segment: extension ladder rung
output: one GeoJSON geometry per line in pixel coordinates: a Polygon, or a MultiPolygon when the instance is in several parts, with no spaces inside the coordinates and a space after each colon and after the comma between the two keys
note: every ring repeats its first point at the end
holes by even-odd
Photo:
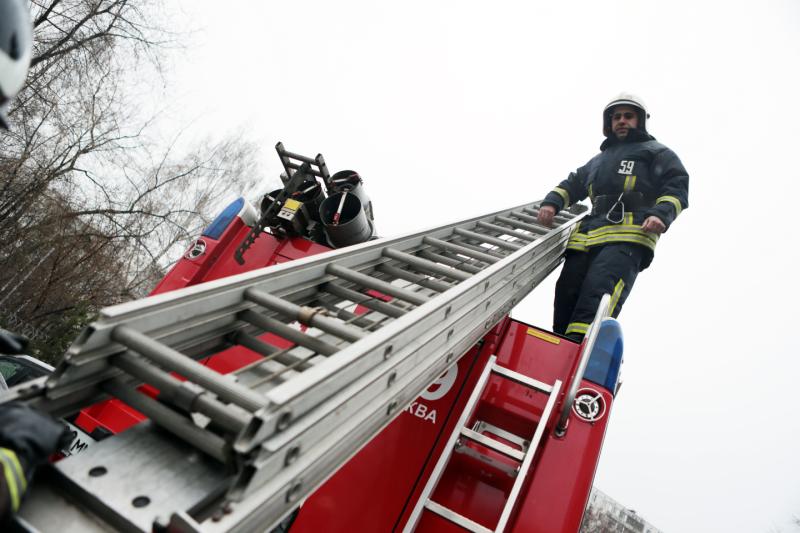
{"type": "Polygon", "coordinates": [[[327,272],[338,277],[357,284],[366,288],[379,291],[417,305],[421,305],[430,299],[419,294],[396,286],[376,278],[346,267],[332,263],[327,266],[327,272]]]}
{"type": "Polygon", "coordinates": [[[481,254],[487,254],[494,258],[501,260],[509,255],[508,250],[498,248],[492,245],[482,246],[468,242],[466,238],[459,237],[450,239],[448,242],[468,249],[481,254]]]}
{"type": "Polygon", "coordinates": [[[356,328],[345,326],[341,322],[328,317],[311,307],[298,305],[268,293],[251,288],[246,290],[244,295],[246,299],[251,301],[291,319],[299,321],[304,324],[318,328],[326,332],[346,340],[353,342],[365,337],[366,333],[356,328]]]}
{"type": "Polygon", "coordinates": [[[544,234],[547,232],[547,229],[541,226],[539,226],[505,216],[498,216],[497,220],[506,224],[514,228],[523,229],[521,230],[529,231],[533,233],[544,234]]]}
{"type": "Polygon", "coordinates": [[[401,261],[421,271],[440,275],[451,278],[457,281],[463,281],[470,278],[471,274],[460,271],[454,267],[443,266],[438,263],[403,252],[389,248],[383,250],[383,254],[387,257],[401,261]]]}
{"type": "Polygon", "coordinates": [[[495,365],[492,370],[493,373],[503,376],[505,378],[520,384],[548,394],[552,391],[552,386],[509,369],[498,365],[495,365]]]}
{"type": "Polygon", "coordinates": [[[425,501],[425,507],[431,511],[456,524],[469,531],[477,533],[493,533],[493,530],[485,527],[459,514],[431,500],[425,501]]]}
{"type": "Polygon", "coordinates": [[[538,232],[534,235],[525,234],[515,230],[514,228],[509,228],[488,222],[481,221],[476,224],[476,227],[490,230],[499,235],[505,235],[519,240],[524,244],[535,240],[538,232]]]}
{"type": "Polygon", "coordinates": [[[472,263],[472,260],[466,260],[448,252],[436,253],[428,249],[423,249],[418,254],[419,256],[429,260],[453,267],[458,270],[473,274],[481,272],[482,268],[479,267],[472,263]]]}
{"type": "Polygon", "coordinates": [[[521,462],[524,458],[524,451],[518,450],[507,445],[492,438],[467,428],[461,428],[461,434],[465,437],[511,458],[521,462]]]}
{"type": "Polygon", "coordinates": [[[501,438],[517,445],[521,449],[526,450],[530,443],[529,441],[509,432],[495,426],[485,421],[478,421],[473,428],[473,430],[479,433],[483,433],[484,430],[501,438]]]}
{"type": "Polygon", "coordinates": [[[492,244],[501,248],[514,251],[520,249],[523,245],[518,244],[489,235],[479,233],[472,231],[456,228],[455,233],[464,237],[481,242],[492,244]]]}
{"type": "Polygon", "coordinates": [[[323,291],[328,292],[333,295],[340,297],[373,310],[384,314],[393,318],[398,318],[409,312],[407,310],[354,290],[343,287],[333,282],[329,282],[321,287],[323,291]]]}
{"type": "Polygon", "coordinates": [[[448,251],[487,263],[492,264],[499,262],[500,258],[492,256],[487,253],[477,252],[467,247],[431,237],[425,237],[422,241],[448,251]]]}
{"type": "Polygon", "coordinates": [[[454,286],[452,282],[445,281],[440,278],[432,277],[430,275],[422,274],[402,269],[398,267],[386,264],[382,264],[377,267],[378,270],[399,279],[409,281],[419,286],[432,289],[440,293],[444,292],[454,286]]]}

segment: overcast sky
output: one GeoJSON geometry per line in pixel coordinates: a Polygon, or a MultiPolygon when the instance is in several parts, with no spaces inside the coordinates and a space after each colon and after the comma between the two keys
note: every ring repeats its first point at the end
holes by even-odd
{"type": "MultiPolygon", "coordinates": [[[[360,172],[374,204],[380,234],[394,235],[536,200],[599,150],[602,107],[622,90],[641,94],[651,110],[650,132],[678,154],[691,175],[690,206],[660,241],[652,267],[641,274],[621,316],[626,338],[624,384],[615,406],[595,484],[666,532],[746,532],[791,531],[790,518],[800,512],[800,395],[795,389],[800,369],[797,347],[798,249],[795,185],[798,180],[799,120],[800,2],[787,1],[453,2],[278,2],[185,0],[179,13],[182,25],[195,30],[166,71],[166,90],[152,97],[170,111],[176,125],[192,124],[188,135],[242,133],[265,147],[265,175],[275,179],[281,166],[271,147],[281,140],[289,150],[310,155],[322,152],[332,171],[351,168],[360,172]]],[[[513,312],[516,318],[550,328],[554,280],[549,280],[513,312]]]]}

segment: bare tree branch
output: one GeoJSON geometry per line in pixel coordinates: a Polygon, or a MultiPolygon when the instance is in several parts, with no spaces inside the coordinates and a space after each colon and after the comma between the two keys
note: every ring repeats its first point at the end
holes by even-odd
{"type": "MultiPolygon", "coordinates": [[[[163,146],[147,138],[147,132],[159,117],[139,117],[127,97],[124,76],[134,68],[160,72],[163,46],[173,40],[175,35],[151,22],[155,0],[31,0],[34,23],[34,56],[30,74],[8,114],[15,125],[11,133],[0,137],[0,299],[5,298],[9,312],[0,309],[0,323],[26,324],[35,330],[71,333],[100,307],[146,294],[185,250],[188,240],[209,222],[231,190],[246,190],[256,177],[255,147],[238,137],[177,149],[185,144],[182,130],[163,146]]],[[[43,349],[55,353],[69,340],[60,337],[43,349]]]]}

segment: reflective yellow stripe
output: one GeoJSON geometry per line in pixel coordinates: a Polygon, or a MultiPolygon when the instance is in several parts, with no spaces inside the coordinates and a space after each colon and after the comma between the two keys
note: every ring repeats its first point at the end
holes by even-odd
{"type": "Polygon", "coordinates": [[[573,232],[568,240],[567,249],[571,250],[582,251],[587,251],[586,243],[587,235],[582,233],[573,232]]]}
{"type": "Polygon", "coordinates": [[[20,506],[21,496],[25,491],[27,482],[22,472],[21,466],[15,452],[6,448],[0,448],[0,460],[8,488],[13,512],[17,512],[20,506]]]}
{"type": "Polygon", "coordinates": [[[567,249],[586,252],[591,247],[614,242],[623,242],[640,244],[654,251],[659,237],[655,234],[644,232],[640,226],[624,224],[625,225],[606,226],[584,233],[573,232],[568,241],[567,249]]]}
{"type": "Polygon", "coordinates": [[[626,225],[633,225],[633,213],[631,212],[627,212],[624,217],[623,224],[626,225]]]}
{"type": "Polygon", "coordinates": [[[657,242],[658,236],[647,234],[643,232],[627,231],[619,231],[617,232],[606,232],[599,234],[590,236],[583,241],[587,246],[593,246],[602,242],[609,242],[609,239],[613,240],[614,237],[627,238],[634,238],[650,245],[655,246],[657,242]]]}
{"type": "Polygon", "coordinates": [[[556,187],[553,191],[561,196],[564,202],[564,208],[568,207],[570,204],[570,197],[568,191],[562,188],[558,187],[556,187]]]}
{"type": "Polygon", "coordinates": [[[568,244],[567,249],[568,250],[576,251],[581,252],[587,252],[588,248],[584,245],[578,244],[568,244]]]}
{"type": "Polygon", "coordinates": [[[651,241],[655,244],[657,241],[659,236],[655,234],[646,232],[641,229],[641,226],[636,225],[620,224],[622,225],[606,226],[588,231],[587,236],[588,240],[605,236],[618,234],[623,235],[631,234],[638,235],[651,241]]]}
{"type": "Polygon", "coordinates": [[[592,201],[594,200],[593,188],[593,184],[591,183],[590,183],[588,188],[588,192],[589,196],[592,201]]]}
{"type": "Polygon", "coordinates": [[[604,235],[610,233],[638,233],[650,237],[654,237],[656,241],[658,237],[653,234],[648,233],[641,229],[641,226],[633,224],[621,224],[617,225],[607,225],[591,230],[586,233],[590,238],[594,236],[604,235]]]}
{"type": "Polygon", "coordinates": [[[680,214],[682,210],[681,204],[680,200],[676,197],[670,195],[666,195],[656,199],[656,204],[664,202],[665,203],[671,203],[675,210],[676,216],[680,214]]]}
{"type": "Polygon", "coordinates": [[[577,333],[584,334],[588,331],[589,325],[588,323],[573,322],[569,324],[565,332],[565,334],[577,333]]]}
{"type": "Polygon", "coordinates": [[[609,243],[619,243],[621,242],[639,244],[648,248],[654,251],[656,246],[656,245],[652,240],[633,234],[620,234],[618,235],[610,235],[587,240],[584,246],[587,248],[609,243]]]}
{"type": "Polygon", "coordinates": [[[18,478],[23,491],[27,490],[27,480],[25,476],[20,462],[17,455],[13,450],[6,448],[0,448],[0,455],[3,455],[9,459],[13,469],[13,472],[18,478]]]}
{"type": "Polygon", "coordinates": [[[625,285],[624,281],[620,278],[615,286],[615,287],[611,297],[610,304],[610,309],[609,314],[613,315],[615,309],[620,297],[625,285]]]}
{"type": "Polygon", "coordinates": [[[9,464],[6,463],[5,458],[0,457],[1,468],[3,470],[11,501],[11,507],[13,512],[16,513],[19,509],[20,503],[18,490],[15,478],[11,472],[11,468],[9,464]]]}
{"type": "Polygon", "coordinates": [[[624,185],[623,187],[624,191],[630,191],[634,190],[637,176],[633,175],[628,175],[625,180],[624,185]]]}

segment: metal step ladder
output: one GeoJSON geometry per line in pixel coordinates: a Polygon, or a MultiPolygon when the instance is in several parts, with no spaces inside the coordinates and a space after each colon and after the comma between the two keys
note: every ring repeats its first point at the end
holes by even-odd
{"type": "Polygon", "coordinates": [[[217,531],[257,529],[278,521],[396,416],[504,316],[559,264],[571,229],[583,217],[577,212],[560,212],[552,229],[537,224],[538,202],[395,238],[382,239],[104,309],[73,345],[52,377],[15,391],[4,401],[18,399],[62,417],[112,394],[148,416],[153,423],[96,444],[111,462],[124,462],[129,476],[146,471],[153,455],[182,456],[166,448],[203,452],[200,459],[180,464],[180,474],[153,480],[143,475],[112,490],[103,490],[103,476],[87,476],[85,472],[99,472],[95,453],[79,454],[55,465],[62,485],[76,486],[102,517],[123,529],[150,531],[155,524],[181,531],[217,531]],[[218,374],[197,361],[233,347],[245,347],[263,357],[228,376],[218,374]],[[182,484],[188,475],[207,483],[193,504],[149,497],[148,491],[163,493],[171,483],[182,484]],[[145,382],[161,392],[157,401],[135,389],[145,382]],[[290,341],[290,348],[279,348],[264,340],[267,333],[290,341]],[[136,439],[147,441],[148,454],[137,453],[136,439]],[[153,424],[177,437],[177,441],[153,430],[153,424]],[[131,502],[148,504],[130,510],[131,502]]]}
{"type": "MultiPolygon", "coordinates": [[[[549,385],[496,364],[496,356],[492,356],[487,363],[439,459],[436,464],[404,529],[404,533],[411,533],[416,527],[424,511],[431,511],[469,531],[480,533],[503,533],[513,511],[523,483],[527,476],[545,429],[550,420],[563,383],[557,379],[553,385],[549,385]],[[468,439],[518,462],[519,466],[512,471],[515,479],[495,529],[490,529],[434,501],[432,495],[453,454],[460,446],[462,439],[468,439]],[[492,374],[549,395],[547,401],[533,435],[527,439],[478,420],[472,429],[467,426],[489,381],[492,374]],[[518,446],[518,449],[488,435],[495,435],[518,446]]],[[[472,448],[464,448],[472,451],[477,458],[493,464],[492,458],[472,448]]]]}

